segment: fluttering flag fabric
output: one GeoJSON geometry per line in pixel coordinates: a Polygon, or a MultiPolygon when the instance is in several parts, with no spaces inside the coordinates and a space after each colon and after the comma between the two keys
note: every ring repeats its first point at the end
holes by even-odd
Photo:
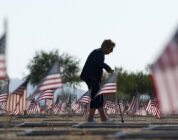
{"type": "Polygon", "coordinates": [[[58,94],[55,102],[52,108],[54,113],[55,114],[59,113],[61,109],[62,105],[62,103],[60,103],[60,96],[58,94]]]}
{"type": "Polygon", "coordinates": [[[116,104],[111,101],[106,101],[104,104],[104,108],[105,108],[107,113],[110,114],[117,112],[116,111],[116,104]]]}
{"type": "Polygon", "coordinates": [[[54,114],[55,114],[59,113],[61,109],[62,105],[61,103],[57,103],[59,104],[54,104],[53,109],[52,107],[54,114]]]}
{"type": "Polygon", "coordinates": [[[6,102],[8,95],[7,93],[2,93],[4,94],[0,94],[0,104],[2,102],[6,102]]]}
{"type": "Polygon", "coordinates": [[[38,85],[37,88],[33,94],[34,95],[40,94],[47,90],[55,90],[59,88],[62,88],[63,84],[62,82],[62,78],[60,74],[59,63],[57,62],[55,62],[51,68],[50,68],[45,76],[38,85]]]}
{"type": "Polygon", "coordinates": [[[156,99],[152,100],[149,100],[148,104],[146,108],[146,111],[154,116],[157,116],[155,117],[160,118],[161,113],[160,112],[158,107],[158,103],[156,99]]]}
{"type": "Polygon", "coordinates": [[[49,99],[53,100],[54,92],[54,90],[47,90],[43,92],[42,92],[38,98],[37,100],[39,101],[49,99]]]}
{"type": "Polygon", "coordinates": [[[117,79],[116,73],[112,73],[114,74],[111,74],[106,83],[104,84],[96,95],[95,97],[99,96],[97,95],[108,94],[115,94],[117,91],[117,86],[116,77],[117,79]]]}
{"type": "Polygon", "coordinates": [[[156,95],[161,113],[164,115],[177,113],[178,109],[178,100],[177,102],[178,96],[178,29],[175,34],[165,48],[161,54],[156,61],[152,64],[150,69],[151,71],[152,82],[154,86],[156,95]]]}
{"type": "Polygon", "coordinates": [[[89,104],[91,100],[90,93],[91,95],[91,90],[89,90],[81,96],[78,100],[77,102],[81,103],[82,104],[89,104]]]}
{"type": "MultiPolygon", "coordinates": [[[[89,90],[81,96],[76,103],[80,104],[79,105],[82,109],[82,111],[81,111],[84,117],[87,117],[88,115],[88,110],[91,99],[90,95],[91,97],[91,90],[89,90]]],[[[79,110],[79,107],[78,108],[79,110]]]]}
{"type": "Polygon", "coordinates": [[[75,101],[73,101],[71,105],[71,109],[74,111],[77,111],[79,109],[80,105],[80,104],[75,101]]]}
{"type": "Polygon", "coordinates": [[[135,96],[133,96],[129,106],[127,112],[136,113],[136,112],[138,109],[138,98],[135,96]]]}
{"type": "Polygon", "coordinates": [[[27,85],[29,80],[28,78],[18,87],[17,88],[14,92],[11,93],[13,94],[9,94],[7,101],[7,105],[6,110],[9,112],[18,112],[19,114],[23,114],[26,109],[26,104],[27,106],[26,102],[27,94],[27,85]]]}
{"type": "Polygon", "coordinates": [[[31,98],[27,101],[29,102],[29,107],[28,105],[26,112],[27,110],[27,114],[35,114],[40,113],[40,109],[39,104],[36,100],[35,102],[35,98],[31,98]]]}
{"type": "Polygon", "coordinates": [[[6,62],[6,34],[4,33],[0,39],[0,80],[5,80],[7,77],[6,62]]]}

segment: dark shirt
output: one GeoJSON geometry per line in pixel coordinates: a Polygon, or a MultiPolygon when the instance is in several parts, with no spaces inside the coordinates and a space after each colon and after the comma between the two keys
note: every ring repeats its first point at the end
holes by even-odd
{"type": "Polygon", "coordinates": [[[103,67],[106,71],[110,71],[111,69],[105,62],[104,64],[105,56],[103,52],[102,52],[101,48],[97,49],[96,49],[91,52],[88,57],[86,61],[80,76],[82,80],[86,81],[87,79],[92,78],[93,78],[99,82],[101,82],[101,80],[103,72],[103,67]]]}

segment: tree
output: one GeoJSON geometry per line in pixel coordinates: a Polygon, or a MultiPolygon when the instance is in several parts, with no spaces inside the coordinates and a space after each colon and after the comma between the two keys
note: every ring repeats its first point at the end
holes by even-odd
{"type": "Polygon", "coordinates": [[[27,70],[28,69],[30,74],[29,79],[30,77],[30,82],[33,86],[37,85],[40,81],[45,75],[50,67],[54,64],[54,62],[58,61],[60,65],[60,72],[62,77],[62,81],[65,83],[68,83],[74,86],[79,84],[80,79],[78,74],[80,69],[79,68],[79,60],[73,56],[68,55],[70,54],[64,53],[59,55],[58,51],[56,49],[55,51],[51,51],[48,53],[44,51],[36,52],[34,57],[27,66],[27,70]]]}
{"type": "Polygon", "coordinates": [[[151,85],[150,80],[148,76],[149,75],[142,72],[132,73],[134,72],[129,73],[121,68],[117,68],[116,70],[117,74],[117,82],[118,92],[120,93],[117,95],[121,96],[119,94],[126,94],[130,94],[131,97],[132,95],[131,94],[134,94],[137,92],[141,94],[149,94],[149,93],[151,90],[151,85]]]}

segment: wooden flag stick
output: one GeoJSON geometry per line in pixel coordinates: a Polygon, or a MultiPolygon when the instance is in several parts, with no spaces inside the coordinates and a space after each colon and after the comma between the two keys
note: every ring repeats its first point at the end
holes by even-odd
{"type": "MultiPolygon", "coordinates": [[[[116,91],[115,95],[116,105],[117,105],[118,103],[120,112],[121,122],[124,123],[124,121],[121,109],[119,99],[117,97],[117,73],[116,76],[116,91]]],[[[115,69],[115,74],[116,72],[116,67],[115,69]]],[[[116,106],[116,107],[117,107],[118,106],[116,106]]]]}

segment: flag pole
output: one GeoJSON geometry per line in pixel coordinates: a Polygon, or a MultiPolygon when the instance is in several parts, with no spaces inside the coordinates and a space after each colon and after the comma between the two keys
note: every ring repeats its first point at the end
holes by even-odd
{"type": "MultiPolygon", "coordinates": [[[[68,118],[67,116],[67,123],[69,127],[69,123],[71,115],[71,93],[69,93],[68,98],[67,104],[67,108],[68,114],[67,112],[68,116],[67,114],[68,118]]],[[[68,127],[67,126],[67,128],[68,128],[68,127]]]]}
{"type": "MultiPolygon", "coordinates": [[[[116,78],[116,87],[115,100],[115,109],[116,107],[115,115],[117,116],[117,106],[118,102],[117,93],[117,75],[116,78]]],[[[115,69],[115,74],[116,72],[116,67],[115,69]]],[[[119,108],[120,108],[120,107],[119,106],[119,108]]],[[[116,118],[117,118],[118,117],[116,117],[116,118]]]]}
{"type": "MultiPolygon", "coordinates": [[[[124,123],[124,121],[121,109],[119,99],[117,97],[117,74],[116,76],[116,92],[115,96],[116,100],[115,98],[116,102],[116,105],[117,105],[118,103],[120,112],[121,122],[124,123]]],[[[116,72],[116,66],[115,68],[115,74],[116,72]]],[[[117,106],[116,106],[116,107],[117,107],[117,106]]]]}

